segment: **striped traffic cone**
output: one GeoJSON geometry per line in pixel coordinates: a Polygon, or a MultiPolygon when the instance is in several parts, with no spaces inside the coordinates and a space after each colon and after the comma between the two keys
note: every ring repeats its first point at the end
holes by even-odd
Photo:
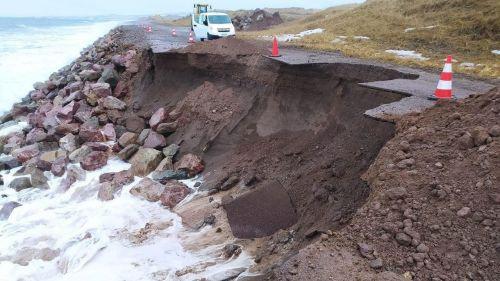
{"type": "Polygon", "coordinates": [[[440,79],[435,92],[435,97],[438,99],[451,99],[452,97],[452,75],[453,77],[452,70],[452,57],[453,56],[449,55],[446,60],[446,62],[440,77],[440,79]]]}
{"type": "Polygon", "coordinates": [[[176,30],[174,29],[172,29],[172,36],[175,37],[177,36],[176,30]]]}
{"type": "Polygon", "coordinates": [[[188,43],[195,43],[195,41],[193,37],[192,31],[190,31],[189,36],[188,43]]]}
{"type": "Polygon", "coordinates": [[[274,37],[273,42],[272,52],[271,57],[279,57],[281,56],[279,52],[279,50],[278,41],[276,37],[274,37]]]}

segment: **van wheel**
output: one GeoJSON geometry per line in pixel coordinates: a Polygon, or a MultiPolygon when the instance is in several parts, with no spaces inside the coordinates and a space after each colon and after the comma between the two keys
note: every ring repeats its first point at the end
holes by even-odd
{"type": "Polygon", "coordinates": [[[205,40],[205,38],[201,38],[201,41],[204,42],[205,40]]]}

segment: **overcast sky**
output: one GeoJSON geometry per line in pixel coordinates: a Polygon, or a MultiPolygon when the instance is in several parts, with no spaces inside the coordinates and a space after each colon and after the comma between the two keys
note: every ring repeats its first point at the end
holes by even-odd
{"type": "Polygon", "coordinates": [[[249,9],[267,7],[293,7],[316,8],[323,8],[343,4],[364,2],[364,0],[292,0],[288,1],[284,0],[253,0],[249,1],[221,0],[204,1],[180,0],[0,0],[0,16],[78,16],[101,15],[141,15],[190,13],[193,2],[206,2],[212,4],[214,8],[235,10],[236,9],[249,9]]]}

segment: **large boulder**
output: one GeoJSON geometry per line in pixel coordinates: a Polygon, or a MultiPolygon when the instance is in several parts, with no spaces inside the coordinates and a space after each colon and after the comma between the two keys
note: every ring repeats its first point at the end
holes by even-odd
{"type": "Polygon", "coordinates": [[[153,131],[150,131],[146,139],[144,141],[144,145],[142,145],[146,148],[149,148],[160,149],[166,146],[166,140],[164,136],[153,131]]]}
{"type": "Polygon", "coordinates": [[[66,167],[68,163],[69,162],[67,157],[65,156],[54,159],[56,160],[52,163],[51,170],[52,174],[57,177],[59,177],[63,176],[66,171],[66,167]]]}
{"type": "Polygon", "coordinates": [[[154,171],[159,164],[163,158],[162,152],[154,149],[148,148],[142,148],[131,158],[130,163],[132,166],[132,170],[136,176],[145,176],[154,171]]]}
{"type": "Polygon", "coordinates": [[[104,136],[98,127],[98,124],[94,123],[94,122],[89,120],[85,123],[81,125],[79,135],[80,139],[84,142],[102,142],[106,140],[104,136]]]}
{"type": "Polygon", "coordinates": [[[171,209],[175,207],[178,204],[191,193],[191,190],[185,185],[176,180],[171,180],[166,183],[163,193],[161,195],[160,199],[163,205],[171,209]]]}
{"type": "Polygon", "coordinates": [[[153,130],[156,130],[157,126],[164,122],[168,117],[168,115],[165,109],[166,108],[161,107],[153,114],[149,122],[150,125],[153,130]]]}
{"type": "Polygon", "coordinates": [[[108,158],[108,154],[104,152],[98,151],[93,151],[85,157],[83,159],[80,163],[81,166],[84,170],[89,171],[94,171],[99,169],[103,167],[107,164],[108,158]]]}
{"type": "Polygon", "coordinates": [[[148,200],[146,201],[155,202],[159,201],[162,195],[165,188],[163,185],[148,178],[144,178],[136,185],[130,190],[130,193],[135,196],[148,200]]]}
{"type": "Polygon", "coordinates": [[[10,182],[9,187],[19,192],[19,191],[33,187],[31,182],[30,177],[17,177],[10,182]]]}
{"type": "Polygon", "coordinates": [[[202,161],[201,158],[193,154],[186,154],[177,162],[175,166],[177,170],[182,170],[187,172],[190,177],[194,177],[196,175],[200,173],[204,170],[204,166],[202,161]]]}

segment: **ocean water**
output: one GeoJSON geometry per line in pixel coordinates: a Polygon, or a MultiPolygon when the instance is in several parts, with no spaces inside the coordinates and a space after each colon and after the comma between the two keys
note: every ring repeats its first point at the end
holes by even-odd
{"type": "Polygon", "coordinates": [[[98,38],[104,35],[112,28],[131,19],[127,18],[4,18],[0,17],[0,96],[2,100],[0,104],[0,113],[9,110],[14,102],[18,102],[32,90],[32,86],[35,82],[44,81],[54,72],[66,65],[78,57],[81,50],[92,43],[98,38]]]}

